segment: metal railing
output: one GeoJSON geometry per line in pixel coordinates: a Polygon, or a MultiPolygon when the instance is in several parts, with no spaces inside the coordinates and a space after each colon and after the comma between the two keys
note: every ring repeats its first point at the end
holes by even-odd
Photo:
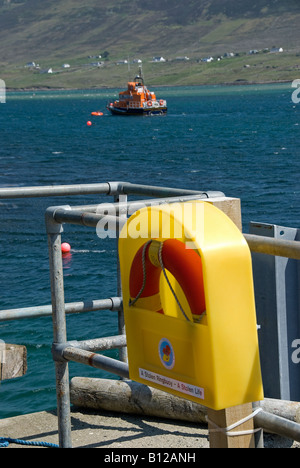
{"type": "MultiPolygon", "coordinates": [[[[95,228],[103,218],[108,219],[108,215],[103,213],[107,207],[114,207],[115,216],[111,216],[118,233],[127,220],[127,216],[142,207],[155,204],[183,202],[189,200],[206,199],[225,196],[222,192],[208,191],[210,192],[184,190],[171,188],[132,184],[125,182],[108,182],[100,184],[11,188],[0,189],[0,199],[98,194],[110,195],[114,197],[114,204],[106,204],[96,205],[74,206],[58,206],[48,208],[45,215],[48,240],[52,304],[47,306],[25,308],[0,311],[0,321],[52,315],[53,323],[53,340],[52,351],[56,369],[56,381],[59,443],[61,447],[71,447],[71,424],[68,361],[74,361],[113,373],[123,378],[129,378],[129,373],[126,358],[126,343],[120,278],[118,271],[117,284],[117,297],[65,304],[64,295],[63,267],[61,249],[61,237],[64,223],[82,225],[95,228]],[[67,341],[66,314],[92,311],[95,310],[110,310],[118,312],[118,336],[81,341],[67,341]],[[120,350],[119,361],[94,352],[115,348],[120,350]],[[128,201],[127,195],[155,197],[151,199],[128,201]]],[[[252,251],[300,259],[300,243],[244,234],[244,236],[252,251]]],[[[296,440],[300,441],[300,426],[290,421],[281,422],[273,415],[261,411],[256,417],[263,424],[276,426],[278,432],[286,436],[291,435],[296,440]]]]}
{"type": "Polygon", "coordinates": [[[283,240],[266,237],[250,234],[243,234],[252,252],[268,254],[269,255],[286,257],[292,259],[300,260],[300,241],[295,241],[283,240]]]}

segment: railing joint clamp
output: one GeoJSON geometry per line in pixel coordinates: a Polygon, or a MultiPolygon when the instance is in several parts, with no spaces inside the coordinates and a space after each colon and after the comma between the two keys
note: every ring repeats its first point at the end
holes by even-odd
{"type": "Polygon", "coordinates": [[[75,341],[70,341],[63,343],[53,343],[51,348],[53,359],[56,362],[66,362],[69,360],[64,357],[64,349],[72,347],[76,348],[80,347],[78,341],[74,340],[75,341]]]}

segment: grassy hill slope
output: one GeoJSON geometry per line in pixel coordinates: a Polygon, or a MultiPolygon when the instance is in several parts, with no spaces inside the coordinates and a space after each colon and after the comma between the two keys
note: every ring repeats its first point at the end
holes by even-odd
{"type": "Polygon", "coordinates": [[[179,84],[183,81],[191,84],[232,81],[236,73],[231,71],[237,66],[242,79],[253,81],[293,79],[299,60],[296,55],[300,52],[300,0],[243,0],[188,0],[184,2],[180,0],[90,0],[84,3],[80,0],[0,0],[0,76],[11,87],[44,86],[65,87],[118,86],[127,79],[128,70],[122,66],[116,67],[115,62],[120,59],[141,58],[148,82],[155,83],[160,79],[165,82],[165,77],[169,76],[170,84],[179,84]],[[200,68],[197,60],[204,56],[223,54],[229,51],[240,53],[239,62],[215,63],[200,68]],[[255,58],[244,55],[251,49],[261,49],[282,46],[285,52],[278,63],[278,57],[265,54],[255,58]],[[149,65],[149,61],[156,55],[162,55],[169,60],[186,55],[192,60],[187,64],[169,62],[162,64],[149,65]],[[92,61],[87,57],[101,54],[108,51],[108,59],[100,70],[87,65],[92,61]],[[33,61],[38,62],[42,69],[51,67],[58,72],[50,76],[37,71],[24,69],[24,64],[33,61]],[[70,69],[62,71],[61,65],[66,62],[71,65],[70,69]]]}

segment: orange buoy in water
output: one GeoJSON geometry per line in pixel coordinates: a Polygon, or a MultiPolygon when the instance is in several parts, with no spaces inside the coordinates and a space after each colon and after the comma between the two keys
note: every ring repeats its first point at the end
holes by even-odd
{"type": "Polygon", "coordinates": [[[97,111],[93,111],[95,112],[91,112],[91,115],[96,116],[103,116],[103,112],[97,111]]]}
{"type": "Polygon", "coordinates": [[[71,247],[69,243],[65,242],[63,244],[62,242],[61,249],[63,254],[69,253],[71,249],[71,247]]]}
{"type": "Polygon", "coordinates": [[[92,122],[91,121],[87,121],[87,126],[91,126],[92,124],[92,122]]]}

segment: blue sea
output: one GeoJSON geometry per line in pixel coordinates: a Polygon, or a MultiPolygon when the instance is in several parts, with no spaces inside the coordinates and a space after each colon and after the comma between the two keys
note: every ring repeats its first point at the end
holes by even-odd
{"type": "MultiPolygon", "coordinates": [[[[159,97],[168,100],[168,115],[152,117],[116,117],[109,115],[105,108],[107,101],[117,96],[119,90],[9,92],[5,104],[0,104],[0,187],[38,186],[56,184],[85,184],[119,180],[137,183],[202,190],[215,190],[224,192],[227,196],[240,198],[242,205],[243,231],[248,232],[250,221],[272,223],[290,227],[300,227],[299,175],[300,171],[300,105],[292,102],[292,89],[289,83],[272,85],[187,87],[166,87],[154,89],[159,97]],[[103,111],[103,117],[91,117],[91,111],[103,111]],[[92,120],[93,126],[87,126],[87,120],[92,120]]],[[[0,200],[0,310],[23,307],[51,304],[47,241],[44,224],[44,213],[47,206],[94,204],[105,199],[94,195],[82,197],[0,200]]],[[[28,354],[28,372],[23,378],[1,382],[0,387],[0,418],[55,408],[56,402],[54,367],[51,354],[52,334],[51,317],[0,323],[0,339],[5,342],[26,345],[28,354]]],[[[64,261],[65,297],[67,302],[106,298],[116,295],[116,245],[114,239],[99,240],[93,228],[65,225],[63,240],[72,245],[71,257],[64,261]]],[[[117,334],[116,313],[107,311],[67,316],[68,339],[86,339],[117,334]]],[[[77,364],[70,363],[70,375],[115,378],[109,374],[77,364]]],[[[117,351],[110,351],[109,356],[117,357],[117,351]]]]}

